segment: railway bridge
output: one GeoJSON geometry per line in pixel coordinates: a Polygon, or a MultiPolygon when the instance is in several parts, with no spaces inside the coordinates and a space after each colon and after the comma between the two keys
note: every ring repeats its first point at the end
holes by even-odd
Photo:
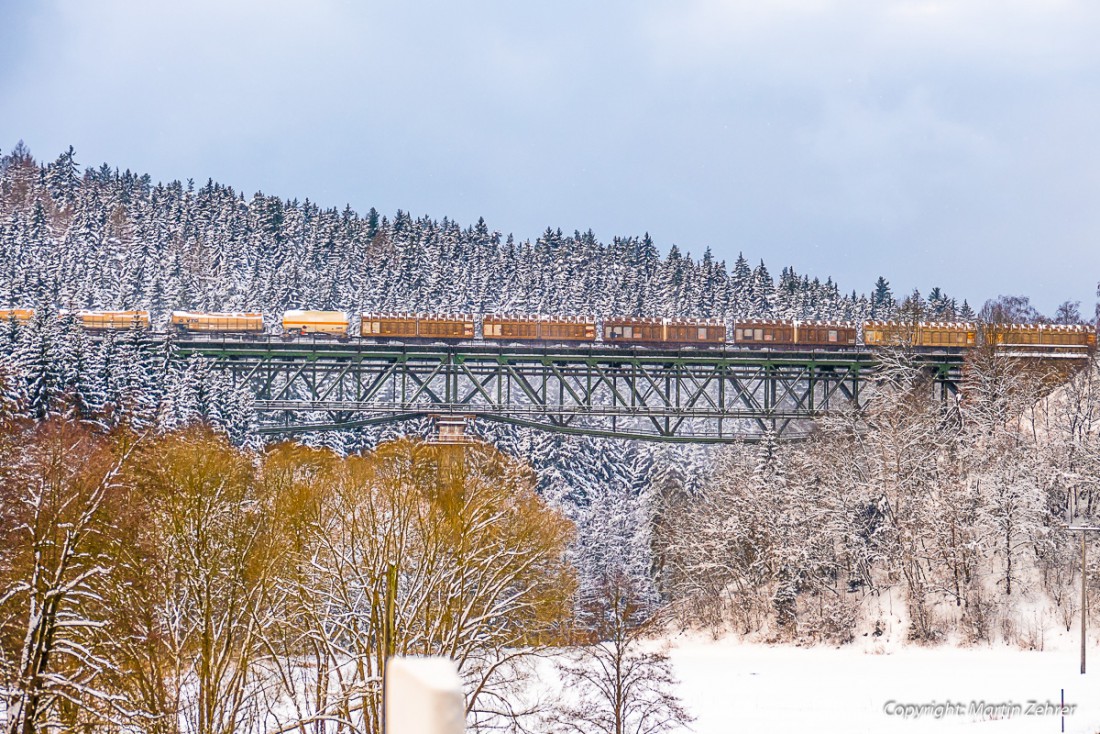
{"type": "MultiPolygon", "coordinates": [[[[611,348],[599,346],[488,345],[483,343],[416,345],[300,338],[288,341],[272,336],[219,337],[173,337],[174,353],[180,357],[201,354],[252,391],[259,431],[270,435],[344,429],[431,417],[444,436],[459,434],[471,420],[491,420],[566,433],[675,442],[713,443],[756,439],[770,431],[791,438],[808,433],[815,419],[832,412],[864,408],[868,384],[877,365],[875,353],[862,347],[843,350],[803,351],[728,348],[724,349],[611,348]]],[[[943,399],[955,394],[962,374],[963,352],[945,351],[918,355],[930,374],[933,393],[943,399]]]]}

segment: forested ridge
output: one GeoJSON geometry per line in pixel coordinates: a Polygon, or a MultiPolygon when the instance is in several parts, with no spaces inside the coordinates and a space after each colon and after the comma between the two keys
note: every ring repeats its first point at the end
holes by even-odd
{"type": "MultiPolygon", "coordinates": [[[[0,160],[0,305],[75,308],[143,308],[162,320],[171,309],[238,311],[259,309],[271,320],[287,308],[342,309],[348,311],[497,312],[735,318],[758,317],[839,319],[888,318],[899,307],[885,279],[878,280],[869,296],[841,290],[829,277],[822,281],[784,266],[776,281],[763,261],[753,265],[740,256],[731,266],[713,257],[709,248],[696,258],[671,244],[664,256],[648,235],[616,237],[601,243],[591,231],[568,234],[549,228],[534,242],[503,235],[481,220],[471,225],[399,211],[391,215],[322,208],[309,201],[240,192],[220,183],[155,183],[147,176],[105,166],[80,168],[71,149],[50,163],[40,164],[20,145],[0,160]]],[[[923,301],[929,318],[948,318],[968,309],[934,288],[923,301]]]]}

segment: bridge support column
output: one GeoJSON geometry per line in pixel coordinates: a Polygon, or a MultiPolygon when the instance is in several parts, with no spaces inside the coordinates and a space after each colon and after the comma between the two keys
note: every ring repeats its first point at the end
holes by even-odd
{"type": "Polygon", "coordinates": [[[473,439],[467,435],[467,429],[473,424],[473,416],[445,414],[447,415],[432,415],[434,432],[430,442],[441,444],[459,444],[468,442],[473,439]]]}

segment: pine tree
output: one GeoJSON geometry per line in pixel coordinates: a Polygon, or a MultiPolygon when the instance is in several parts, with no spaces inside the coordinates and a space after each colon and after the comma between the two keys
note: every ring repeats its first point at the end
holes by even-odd
{"type": "Polygon", "coordinates": [[[76,198],[80,177],[79,167],[74,158],[74,150],[71,145],[66,152],[62,153],[47,171],[46,176],[47,187],[54,200],[65,207],[70,206],[76,198]]]}
{"type": "Polygon", "coordinates": [[[753,272],[750,293],[750,311],[749,316],[756,318],[766,318],[774,316],[775,294],[775,288],[774,283],[762,259],[759,265],[753,272]]]}
{"type": "Polygon", "coordinates": [[[64,377],[58,331],[58,323],[46,309],[39,307],[26,330],[17,359],[18,370],[24,377],[27,408],[31,417],[41,420],[60,414],[63,409],[64,377]]]}
{"type": "Polygon", "coordinates": [[[735,318],[747,318],[751,312],[752,272],[743,254],[739,253],[730,277],[728,302],[731,315],[735,318]]]}
{"type": "Polygon", "coordinates": [[[888,282],[881,275],[876,282],[873,291],[870,302],[870,316],[872,319],[885,320],[893,318],[895,309],[895,302],[888,282]]]}

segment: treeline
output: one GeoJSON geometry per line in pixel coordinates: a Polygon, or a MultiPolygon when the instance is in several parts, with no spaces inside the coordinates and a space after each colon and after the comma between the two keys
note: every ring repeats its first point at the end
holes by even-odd
{"type": "Polygon", "coordinates": [[[571,635],[575,573],[565,556],[573,525],[536,495],[531,469],[483,444],[446,448],[403,439],[350,458],[286,443],[257,454],[233,447],[224,437],[197,426],[170,433],[101,430],[75,420],[8,421],[0,432],[0,698],[6,706],[5,731],[194,732],[200,734],[290,730],[378,732],[381,713],[380,681],[388,588],[397,588],[390,653],[447,655],[458,663],[468,688],[467,709],[472,724],[515,719],[508,707],[524,671],[517,650],[538,650],[571,635]]]}
{"type": "MultiPolygon", "coordinates": [[[[806,443],[732,447],[720,451],[700,490],[687,492],[674,481],[658,486],[655,544],[659,587],[685,621],[771,640],[848,642],[857,634],[900,632],[914,641],[1004,642],[1041,650],[1047,630],[1060,626],[1068,630],[1079,612],[1080,560],[1076,536],[1065,529],[1068,493],[1078,492],[1083,520],[1095,523],[1100,515],[1100,377],[1095,361],[1077,373],[977,350],[968,363],[961,400],[935,400],[929,376],[900,353],[875,382],[865,414],[833,417],[806,443]]],[[[1088,569],[1091,604],[1100,600],[1096,564],[1088,569]]]]}
{"type": "MultiPolygon", "coordinates": [[[[231,187],[210,181],[198,188],[191,182],[154,183],[149,177],[105,166],[81,170],[71,149],[47,164],[39,164],[22,144],[0,159],[0,287],[0,305],[82,308],[143,308],[162,320],[171,309],[260,310],[270,319],[286,309],[302,307],[364,311],[503,312],[658,316],[819,318],[854,320],[891,317],[899,307],[885,279],[880,279],[870,296],[842,292],[831,279],[819,280],[784,267],[776,280],[762,261],[753,267],[742,256],[730,265],[714,258],[709,249],[696,258],[672,246],[663,257],[650,237],[625,236],[601,243],[591,231],[568,233],[549,228],[534,242],[501,235],[482,220],[471,226],[398,212],[392,216],[317,207],[316,203],[256,194],[248,198],[231,187]]],[[[965,308],[936,288],[927,297],[928,314],[945,316],[965,308]]]]}

